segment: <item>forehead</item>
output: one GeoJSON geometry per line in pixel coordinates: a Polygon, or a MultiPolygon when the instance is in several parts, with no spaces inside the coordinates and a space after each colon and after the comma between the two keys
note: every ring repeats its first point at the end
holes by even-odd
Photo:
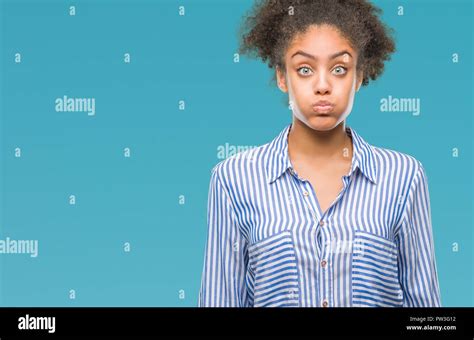
{"type": "Polygon", "coordinates": [[[306,31],[298,34],[291,42],[287,51],[290,56],[297,50],[302,49],[313,55],[319,56],[324,58],[338,51],[346,50],[350,52],[353,56],[356,55],[356,51],[352,47],[350,41],[341,34],[335,27],[327,25],[314,25],[309,27],[306,31]]]}

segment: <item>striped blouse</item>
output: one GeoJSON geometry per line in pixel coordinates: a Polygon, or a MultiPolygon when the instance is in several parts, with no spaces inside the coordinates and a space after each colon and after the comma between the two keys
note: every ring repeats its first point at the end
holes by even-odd
{"type": "Polygon", "coordinates": [[[346,126],[346,132],[352,140],[353,148],[352,164],[348,175],[342,177],[344,187],[327,210],[322,212],[310,182],[299,177],[289,160],[287,138],[292,124],[288,124],[270,143],[237,154],[218,163],[212,170],[209,190],[207,218],[207,237],[198,303],[199,307],[392,307],[441,306],[433,238],[427,177],[421,162],[410,155],[370,145],[359,136],[353,128],[346,126]]]}

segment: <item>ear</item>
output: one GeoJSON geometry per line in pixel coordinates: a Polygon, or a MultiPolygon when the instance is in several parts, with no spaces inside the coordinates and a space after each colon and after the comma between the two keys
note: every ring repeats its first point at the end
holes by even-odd
{"type": "Polygon", "coordinates": [[[361,71],[358,75],[356,85],[356,92],[358,92],[361,86],[363,79],[363,72],[361,71]]]}
{"type": "Polygon", "coordinates": [[[278,86],[279,87],[281,91],[286,93],[288,91],[286,81],[285,75],[283,71],[277,66],[276,69],[277,80],[278,86]]]}

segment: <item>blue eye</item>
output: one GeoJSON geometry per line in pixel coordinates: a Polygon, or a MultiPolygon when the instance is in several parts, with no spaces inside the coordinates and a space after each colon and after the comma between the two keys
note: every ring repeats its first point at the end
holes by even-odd
{"type": "Polygon", "coordinates": [[[343,69],[344,71],[344,73],[337,73],[337,75],[342,75],[346,73],[347,72],[347,68],[346,68],[342,66],[338,66],[333,70],[339,69],[343,69]]]}
{"type": "MultiPolygon", "coordinates": [[[[333,70],[341,69],[344,71],[342,72],[337,72],[334,74],[339,75],[343,75],[347,73],[347,68],[342,66],[338,66],[333,70]]],[[[309,67],[305,66],[304,66],[297,69],[298,73],[304,76],[306,76],[310,74],[308,73],[302,73],[299,71],[305,69],[308,70],[312,70],[309,67]]]]}
{"type": "MultiPolygon", "coordinates": [[[[311,69],[305,66],[304,66],[302,67],[301,67],[297,69],[298,72],[298,74],[300,70],[305,69],[309,70],[311,69]]],[[[308,75],[306,74],[301,74],[304,75],[308,75]]]]}

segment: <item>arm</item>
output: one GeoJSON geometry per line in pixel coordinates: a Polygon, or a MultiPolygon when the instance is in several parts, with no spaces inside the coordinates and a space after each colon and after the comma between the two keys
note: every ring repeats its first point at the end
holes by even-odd
{"type": "Polygon", "coordinates": [[[246,307],[252,305],[248,294],[245,283],[246,270],[248,261],[246,240],[242,236],[236,221],[236,217],[226,190],[219,179],[219,174],[216,166],[212,172],[209,190],[208,201],[207,222],[208,228],[204,262],[198,303],[198,307],[246,307]]]}
{"type": "Polygon", "coordinates": [[[422,164],[418,161],[418,168],[411,187],[409,194],[405,217],[397,236],[397,241],[399,253],[399,278],[403,292],[403,307],[441,307],[439,286],[434,247],[433,235],[431,221],[431,212],[427,178],[422,164]]]}

